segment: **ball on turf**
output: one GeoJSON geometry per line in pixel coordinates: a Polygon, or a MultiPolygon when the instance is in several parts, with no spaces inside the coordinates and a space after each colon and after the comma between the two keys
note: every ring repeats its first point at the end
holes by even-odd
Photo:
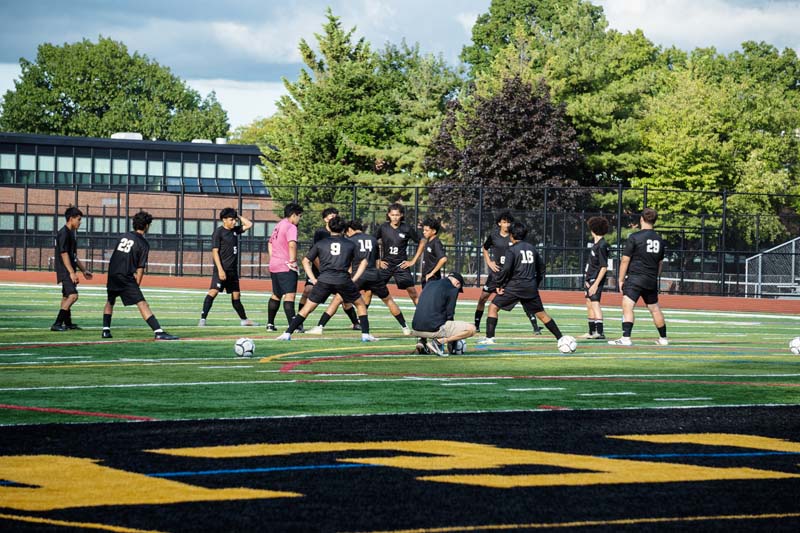
{"type": "Polygon", "coordinates": [[[570,353],[574,352],[577,348],[577,343],[574,337],[570,336],[562,336],[558,341],[558,348],[561,353],[570,353]]]}
{"type": "Polygon", "coordinates": [[[448,343],[448,350],[449,354],[460,355],[464,354],[466,347],[466,342],[462,339],[456,341],[452,341],[448,343]]]}
{"type": "Polygon", "coordinates": [[[791,353],[796,355],[800,355],[800,337],[796,337],[791,340],[789,344],[789,348],[791,353]]]}
{"type": "Polygon", "coordinates": [[[240,338],[235,342],[234,349],[235,354],[240,357],[249,357],[253,356],[255,349],[255,344],[252,339],[243,337],[244,338],[240,338]]]}

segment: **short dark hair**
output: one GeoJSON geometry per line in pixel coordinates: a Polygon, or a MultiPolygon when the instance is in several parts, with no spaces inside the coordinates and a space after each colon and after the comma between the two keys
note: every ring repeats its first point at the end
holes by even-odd
{"type": "Polygon", "coordinates": [[[430,228],[434,230],[438,234],[441,228],[441,224],[439,220],[435,218],[431,217],[426,217],[423,221],[422,225],[430,228]]]}
{"type": "Polygon", "coordinates": [[[226,218],[237,218],[237,211],[233,208],[229,207],[221,210],[219,217],[221,221],[222,220],[226,218]]]}
{"type": "Polygon", "coordinates": [[[295,203],[290,203],[285,206],[284,211],[284,218],[288,218],[293,215],[298,214],[296,215],[301,215],[303,212],[303,208],[299,204],[295,203]]]}
{"type": "Polygon", "coordinates": [[[83,215],[82,211],[79,208],[75,206],[71,206],[66,209],[66,210],[64,214],[65,218],[67,221],[72,218],[78,217],[82,217],[83,215]]]}
{"type": "Polygon", "coordinates": [[[353,230],[354,231],[364,231],[364,227],[362,221],[359,219],[353,219],[355,220],[351,220],[348,224],[348,228],[353,230]]]}
{"type": "Polygon", "coordinates": [[[132,219],[132,222],[134,230],[139,230],[144,231],[152,222],[153,216],[147,212],[142,210],[135,214],[132,219]]]}
{"type": "Polygon", "coordinates": [[[510,228],[510,233],[512,238],[518,241],[524,240],[527,235],[528,230],[525,224],[521,222],[514,222],[510,228]]]}
{"type": "Polygon", "coordinates": [[[656,210],[651,208],[645,208],[642,212],[641,216],[643,220],[649,224],[654,224],[657,220],[658,216],[656,210]]]}
{"type": "Polygon", "coordinates": [[[327,217],[332,214],[338,215],[340,211],[336,208],[331,206],[332,207],[328,207],[323,210],[321,216],[323,219],[327,217]]]}
{"type": "Polygon", "coordinates": [[[401,215],[401,220],[403,220],[405,216],[405,207],[401,204],[396,202],[391,204],[390,204],[387,210],[387,220],[389,220],[388,216],[388,212],[391,211],[396,210],[400,212],[402,216],[401,215]]]}
{"type": "Polygon", "coordinates": [[[609,224],[606,218],[599,216],[594,216],[588,219],[587,224],[590,230],[597,235],[604,235],[608,233],[609,229],[609,224]]]}
{"type": "Polygon", "coordinates": [[[512,214],[508,211],[504,211],[497,215],[495,222],[498,224],[502,221],[505,220],[509,222],[509,223],[513,223],[514,222],[514,218],[512,214]]]}
{"type": "Polygon", "coordinates": [[[335,233],[339,234],[344,232],[347,227],[347,222],[344,220],[337,214],[328,221],[328,226],[331,232],[331,233],[335,233]]]}

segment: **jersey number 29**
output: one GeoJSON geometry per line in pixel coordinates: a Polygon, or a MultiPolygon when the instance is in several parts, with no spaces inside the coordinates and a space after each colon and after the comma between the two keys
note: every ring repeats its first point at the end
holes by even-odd
{"type": "Polygon", "coordinates": [[[656,240],[648,239],[646,242],[646,249],[647,253],[655,253],[655,254],[659,253],[660,249],[660,241],[656,240]]]}

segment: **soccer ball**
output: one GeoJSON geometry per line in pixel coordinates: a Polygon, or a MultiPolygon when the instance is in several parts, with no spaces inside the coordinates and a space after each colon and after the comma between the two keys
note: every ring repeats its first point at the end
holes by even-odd
{"type": "Polygon", "coordinates": [[[800,337],[796,337],[791,340],[789,344],[789,348],[791,353],[796,355],[800,355],[800,337]]]}
{"type": "Polygon", "coordinates": [[[456,341],[452,341],[448,343],[448,353],[455,355],[461,355],[465,353],[466,347],[466,342],[462,339],[456,341]]]}
{"type": "Polygon", "coordinates": [[[570,336],[562,336],[558,341],[558,348],[560,352],[565,354],[574,352],[577,348],[577,343],[574,337],[570,336]]]}
{"type": "Polygon", "coordinates": [[[253,356],[255,349],[255,345],[253,340],[249,338],[244,337],[240,338],[235,342],[234,349],[235,354],[240,357],[249,357],[253,356]]]}

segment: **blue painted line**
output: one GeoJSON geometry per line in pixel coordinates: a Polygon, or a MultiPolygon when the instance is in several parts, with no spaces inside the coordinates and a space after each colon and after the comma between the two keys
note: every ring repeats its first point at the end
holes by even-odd
{"type": "Polygon", "coordinates": [[[379,465],[361,464],[343,463],[339,464],[316,465],[256,468],[240,469],[218,470],[194,471],[175,472],[149,473],[145,475],[153,477],[177,477],[207,475],[241,474],[254,473],[262,473],[288,471],[315,470],[374,467],[379,465]]]}
{"type": "Polygon", "coordinates": [[[598,456],[605,458],[623,459],[628,458],[669,458],[692,457],[747,457],[770,456],[783,456],[800,455],[800,452],[743,452],[739,453],[694,453],[680,454],[676,453],[670,454],[634,454],[604,455],[598,456]]]}

